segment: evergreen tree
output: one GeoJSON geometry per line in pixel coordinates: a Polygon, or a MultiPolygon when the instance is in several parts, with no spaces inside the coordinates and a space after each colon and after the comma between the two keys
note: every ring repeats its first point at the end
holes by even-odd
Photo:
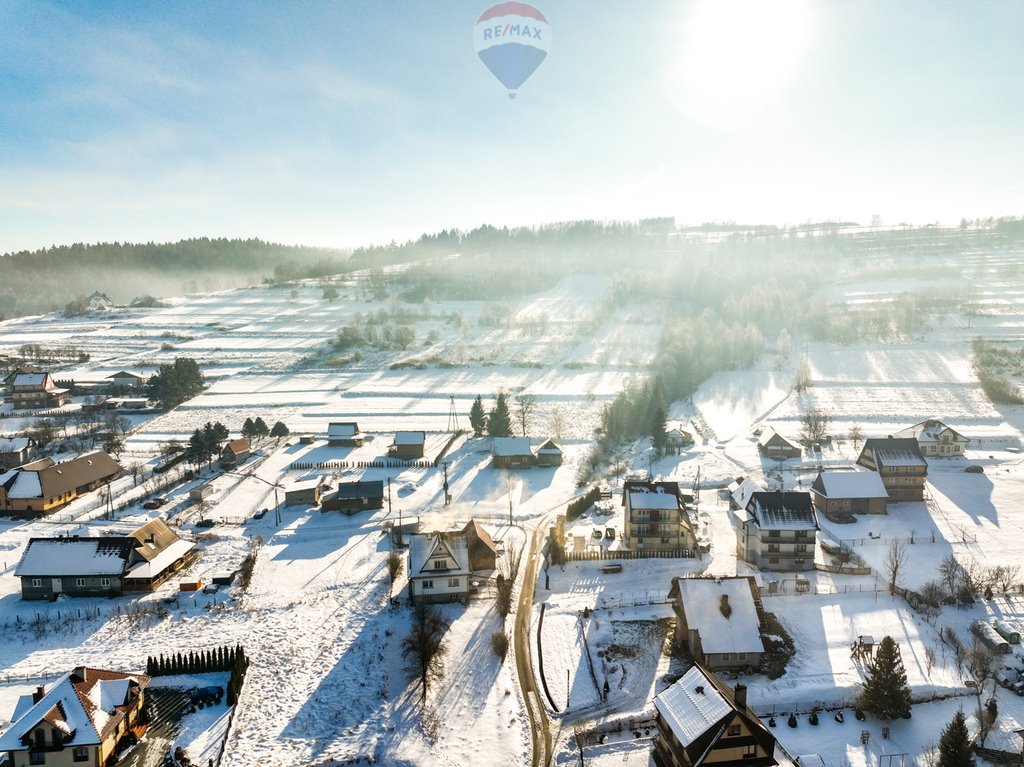
{"type": "Polygon", "coordinates": [[[202,392],[205,382],[202,374],[196,362],[189,358],[179,357],[171,364],[160,365],[157,372],[147,382],[147,392],[151,398],[158,401],[163,408],[170,409],[202,392]]]}
{"type": "Polygon", "coordinates": [[[282,421],[277,421],[272,428],[270,432],[270,436],[278,439],[286,437],[290,434],[288,427],[282,421]]]}
{"type": "Polygon", "coordinates": [[[899,648],[891,636],[885,636],[880,642],[860,697],[861,706],[885,721],[908,716],[911,710],[910,691],[899,648]]]}
{"type": "Polygon", "coordinates": [[[469,414],[470,424],[474,432],[474,436],[478,437],[483,434],[487,426],[487,416],[484,409],[481,397],[478,395],[474,401],[469,414]]]}
{"type": "Polygon", "coordinates": [[[664,454],[667,446],[667,438],[665,416],[665,411],[660,407],[655,409],[651,425],[652,445],[659,454],[664,454]]]}
{"type": "Polygon", "coordinates": [[[495,406],[491,411],[487,419],[487,432],[489,436],[496,437],[504,437],[511,436],[511,417],[508,405],[506,393],[502,392],[498,394],[495,406]]]}
{"type": "Polygon", "coordinates": [[[975,767],[976,762],[971,750],[971,742],[964,713],[958,710],[954,717],[942,732],[939,743],[938,767],[975,767]]]}
{"type": "Polygon", "coordinates": [[[247,417],[241,428],[241,434],[243,437],[250,438],[256,435],[254,422],[251,417],[247,417]]]}
{"type": "Polygon", "coordinates": [[[188,460],[197,467],[206,462],[210,454],[209,446],[202,430],[196,429],[190,438],[187,450],[188,460]]]}
{"type": "Polygon", "coordinates": [[[269,435],[270,429],[261,417],[257,416],[253,423],[254,429],[254,436],[259,437],[265,437],[269,435]]]}

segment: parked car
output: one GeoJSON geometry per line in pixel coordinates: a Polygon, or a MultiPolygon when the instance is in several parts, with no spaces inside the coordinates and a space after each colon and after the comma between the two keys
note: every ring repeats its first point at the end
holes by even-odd
{"type": "Polygon", "coordinates": [[[594,540],[600,540],[602,537],[602,531],[598,528],[594,528],[593,531],[592,536],[594,540]]]}
{"type": "Polygon", "coordinates": [[[261,519],[269,512],[269,508],[263,508],[254,514],[254,519],[261,519]]]}
{"type": "Polygon", "coordinates": [[[611,527],[607,527],[604,533],[604,537],[609,540],[614,540],[616,535],[615,529],[611,527]]]}
{"type": "Polygon", "coordinates": [[[200,528],[210,528],[214,527],[216,523],[213,519],[207,518],[206,519],[202,519],[195,523],[195,527],[200,528]]]}
{"type": "Polygon", "coordinates": [[[150,500],[143,504],[143,508],[148,510],[152,510],[157,509],[161,507],[167,503],[166,499],[161,497],[157,497],[150,500]]]}

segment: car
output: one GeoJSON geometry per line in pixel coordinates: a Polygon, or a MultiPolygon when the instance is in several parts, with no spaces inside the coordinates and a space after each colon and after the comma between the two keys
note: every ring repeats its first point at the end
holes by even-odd
{"type": "Polygon", "coordinates": [[[202,519],[195,523],[195,527],[200,528],[210,528],[214,527],[216,523],[213,519],[207,518],[206,519],[202,519]]]}
{"type": "Polygon", "coordinates": [[[968,473],[984,473],[984,468],[982,465],[975,464],[973,465],[969,465],[963,470],[968,473]]]}
{"type": "Polygon", "coordinates": [[[602,537],[602,531],[598,528],[594,528],[592,534],[593,540],[600,540],[602,537]]]}
{"type": "Polygon", "coordinates": [[[610,527],[606,528],[604,533],[604,537],[609,540],[614,540],[616,536],[615,528],[610,527]]]}
{"type": "Polygon", "coordinates": [[[269,508],[263,508],[254,514],[253,517],[255,519],[261,519],[269,512],[269,508]]]}
{"type": "Polygon", "coordinates": [[[149,510],[153,510],[157,509],[161,507],[167,503],[166,499],[161,497],[157,497],[150,500],[143,504],[143,508],[149,510]]]}
{"type": "Polygon", "coordinates": [[[202,588],[203,593],[210,594],[214,594],[218,592],[219,588],[218,584],[211,583],[206,585],[202,588]]]}

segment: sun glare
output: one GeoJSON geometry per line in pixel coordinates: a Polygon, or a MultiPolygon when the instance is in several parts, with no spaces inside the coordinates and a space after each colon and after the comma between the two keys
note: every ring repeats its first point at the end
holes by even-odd
{"type": "Polygon", "coordinates": [[[691,118],[720,127],[742,127],[743,123],[785,94],[786,87],[792,83],[805,60],[813,34],[814,10],[807,0],[696,0],[685,18],[677,68],[671,82],[674,95],[691,118]]]}

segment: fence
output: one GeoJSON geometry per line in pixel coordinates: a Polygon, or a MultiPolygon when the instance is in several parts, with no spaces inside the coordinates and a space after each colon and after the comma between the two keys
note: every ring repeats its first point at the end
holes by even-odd
{"type": "Polygon", "coordinates": [[[341,469],[339,470],[378,468],[413,468],[428,469],[434,466],[433,462],[426,460],[407,461],[396,459],[376,459],[371,461],[331,461],[315,463],[311,462],[294,462],[288,466],[288,471],[313,470],[325,470],[341,469]]]}
{"type": "Polygon", "coordinates": [[[664,550],[600,550],[580,552],[570,552],[566,554],[567,561],[591,561],[623,559],[627,560],[638,559],[668,559],[695,558],[697,555],[694,549],[680,548],[682,549],[664,550]]]}

